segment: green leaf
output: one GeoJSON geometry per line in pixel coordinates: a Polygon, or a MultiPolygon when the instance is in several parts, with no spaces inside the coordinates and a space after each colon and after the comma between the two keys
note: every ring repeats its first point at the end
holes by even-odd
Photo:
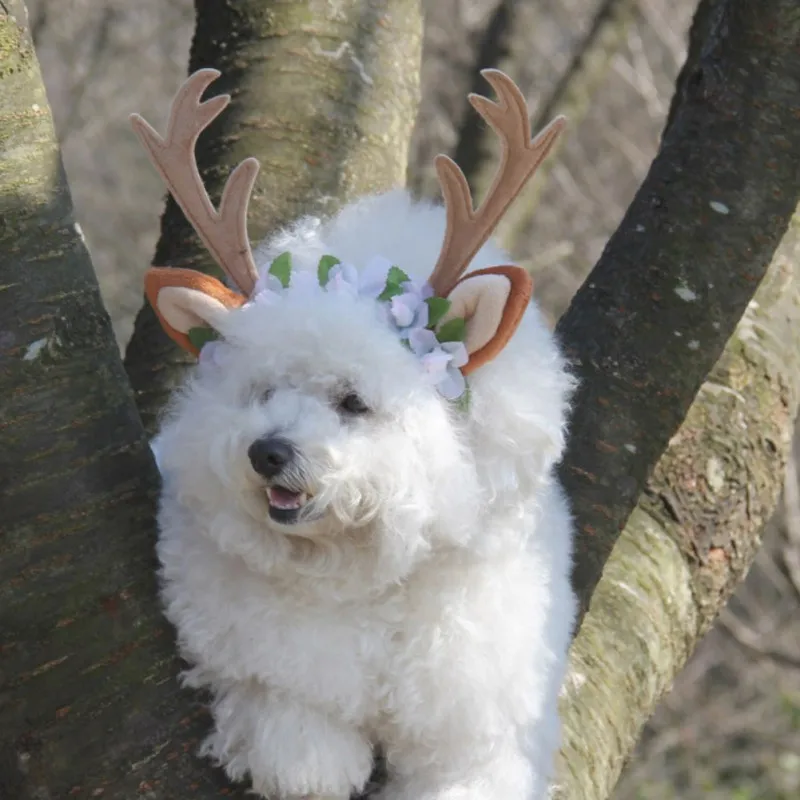
{"type": "Polygon", "coordinates": [[[454,406],[464,413],[468,412],[471,402],[471,391],[468,385],[461,396],[453,401],[454,406]]]}
{"type": "Polygon", "coordinates": [[[462,318],[454,318],[443,324],[436,333],[438,341],[442,343],[449,342],[455,342],[464,341],[466,332],[466,321],[462,318]]]}
{"type": "Polygon", "coordinates": [[[437,297],[431,297],[426,300],[429,310],[429,319],[427,327],[434,329],[450,308],[451,302],[445,298],[437,297]]]}
{"type": "Polygon", "coordinates": [[[387,277],[387,283],[396,284],[400,285],[409,281],[410,281],[409,276],[397,266],[392,266],[389,270],[387,277]]]}
{"type": "Polygon", "coordinates": [[[335,266],[341,263],[339,259],[331,255],[323,255],[320,260],[318,266],[318,278],[320,285],[323,287],[328,283],[330,270],[335,266]]]}
{"type": "Polygon", "coordinates": [[[205,344],[219,338],[219,334],[214,329],[205,327],[194,327],[189,330],[187,335],[191,343],[198,351],[202,349],[205,344]]]}
{"type": "Polygon", "coordinates": [[[290,282],[291,268],[291,253],[285,252],[275,258],[272,262],[269,269],[269,273],[277,278],[284,288],[288,287],[290,282]]]}
{"type": "Polygon", "coordinates": [[[387,282],[386,288],[383,291],[378,297],[378,301],[385,302],[396,296],[403,294],[404,292],[403,288],[397,284],[391,284],[387,282]]]}
{"type": "Polygon", "coordinates": [[[404,293],[403,284],[411,280],[403,270],[393,265],[388,272],[386,285],[383,291],[378,297],[379,301],[385,302],[396,296],[404,293]]]}

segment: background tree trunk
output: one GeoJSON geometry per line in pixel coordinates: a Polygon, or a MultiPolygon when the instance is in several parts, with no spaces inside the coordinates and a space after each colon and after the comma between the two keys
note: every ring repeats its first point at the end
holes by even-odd
{"type": "MultiPolygon", "coordinates": [[[[203,699],[178,688],[179,665],[171,629],[164,622],[156,599],[154,514],[158,479],[86,250],[72,216],[68,192],[23,3],[4,1],[8,14],[0,6],[0,205],[0,321],[0,474],[2,495],[0,573],[0,797],[27,800],[43,798],[106,798],[247,797],[247,786],[230,787],[221,772],[196,757],[196,749],[210,722],[203,699]]],[[[403,24],[410,26],[404,54],[413,61],[419,34],[414,3],[406,17],[387,18],[387,4],[368,3],[356,32],[381,31],[367,47],[375,74],[366,78],[369,91],[389,92],[382,108],[363,113],[352,104],[340,112],[352,117],[350,129],[339,119],[340,149],[330,152],[307,118],[296,133],[294,156],[304,158],[301,143],[321,141],[326,170],[336,173],[341,198],[360,193],[386,179],[385,167],[397,160],[398,181],[404,173],[403,145],[414,119],[401,120],[382,75],[392,73],[385,59],[401,48],[403,24]],[[397,127],[382,126],[396,112],[397,127]]],[[[395,81],[395,103],[411,103],[417,81],[417,65],[395,81]]],[[[326,110],[332,115],[336,99],[348,99],[348,68],[338,86],[335,70],[327,79],[338,87],[326,110]]],[[[298,109],[301,91],[290,97],[284,81],[286,114],[298,109]]],[[[239,142],[237,133],[222,140],[239,142]]]]}
{"type": "MultiPolygon", "coordinates": [[[[537,28],[543,13],[537,2],[504,0],[496,10],[485,35],[483,47],[478,55],[475,75],[481,68],[493,66],[503,70],[512,77],[526,95],[530,108],[536,109],[530,124],[533,131],[541,130],[558,114],[566,115],[571,130],[576,129],[590,109],[592,97],[606,76],[609,65],[626,36],[634,15],[636,0],[603,0],[596,9],[589,25],[569,62],[550,91],[542,98],[538,90],[538,71],[528,58],[530,30],[537,28]]],[[[454,158],[463,170],[475,197],[483,197],[490,187],[500,155],[500,143],[495,134],[466,103],[454,158]]],[[[557,161],[558,150],[563,144],[564,137],[537,172],[535,179],[524,189],[498,225],[495,235],[497,241],[523,264],[531,256],[520,242],[522,232],[535,214],[542,186],[546,185],[550,170],[557,161]]],[[[471,91],[486,93],[485,81],[479,77],[471,91]]],[[[439,194],[429,181],[426,192],[439,194]]]]}
{"type": "MultiPolygon", "coordinates": [[[[343,0],[339,2],[274,0],[195,0],[197,19],[188,72],[212,66],[223,72],[207,94],[231,93],[233,102],[199,139],[198,163],[215,203],[232,168],[246,157],[256,156],[262,165],[250,206],[250,232],[254,242],[303,214],[328,214],[357,196],[404,185],[409,142],[418,104],[422,30],[419,0],[343,0]]],[[[163,332],[148,304],[142,307],[124,360],[147,431],[153,431],[160,408],[190,360],[163,332]]],[[[218,274],[171,197],[167,201],[154,263],[163,266],[188,266],[218,274]]]]}

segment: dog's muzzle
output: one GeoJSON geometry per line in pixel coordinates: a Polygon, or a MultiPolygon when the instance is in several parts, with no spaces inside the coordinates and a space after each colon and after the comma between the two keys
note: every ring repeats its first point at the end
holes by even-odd
{"type": "Polygon", "coordinates": [[[292,524],[300,520],[303,511],[310,498],[308,492],[299,488],[301,472],[298,468],[298,454],[292,443],[282,437],[273,435],[259,438],[248,447],[248,457],[255,472],[268,481],[266,491],[270,517],[277,522],[284,524],[292,524]]]}

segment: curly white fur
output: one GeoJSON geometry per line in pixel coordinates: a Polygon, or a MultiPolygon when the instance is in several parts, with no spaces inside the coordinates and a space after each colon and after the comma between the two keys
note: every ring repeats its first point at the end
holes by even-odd
{"type": "MultiPolygon", "coordinates": [[[[158,547],[167,615],[177,629],[182,653],[191,664],[186,681],[212,690],[215,727],[203,748],[235,779],[249,778],[258,793],[289,798],[315,796],[343,798],[362,788],[370,773],[374,745],[383,747],[391,775],[382,797],[403,800],[537,800],[546,797],[560,738],[557,704],[576,607],[570,585],[572,521],[553,469],[564,447],[565,415],[572,384],[554,340],[534,303],[501,356],[470,376],[471,406],[466,414],[445,401],[423,379],[417,361],[377,319],[373,301],[320,293],[309,308],[290,298],[266,309],[255,304],[229,314],[222,328],[225,369],[202,365],[177,394],[155,444],[164,478],[158,547]],[[246,450],[254,440],[278,430],[299,452],[296,480],[313,494],[314,520],[290,526],[276,524],[268,516],[264,482],[251,467],[246,450]],[[358,390],[373,412],[349,419],[337,412],[334,398],[345,388],[358,390]]],[[[359,266],[376,254],[388,257],[415,279],[425,280],[437,257],[444,231],[444,211],[397,192],[358,201],[329,222],[307,218],[255,251],[261,268],[286,249],[292,251],[294,268],[315,269],[320,256],[328,253],[359,266]]],[[[507,255],[487,244],[472,261],[471,269],[508,263],[507,255]]]]}

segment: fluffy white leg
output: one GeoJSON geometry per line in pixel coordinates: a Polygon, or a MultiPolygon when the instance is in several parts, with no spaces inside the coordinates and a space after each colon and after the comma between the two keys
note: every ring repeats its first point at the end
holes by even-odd
{"type": "Polygon", "coordinates": [[[368,779],[372,765],[372,751],[369,741],[357,730],[297,701],[276,696],[260,685],[252,683],[228,686],[219,693],[212,707],[215,729],[202,746],[201,755],[209,756],[222,766],[233,781],[241,781],[249,775],[255,792],[266,797],[347,799],[353,791],[359,791],[368,779]]]}
{"type": "Polygon", "coordinates": [[[419,762],[426,764],[420,768],[411,768],[417,759],[413,757],[407,762],[395,765],[396,770],[385,789],[381,792],[380,800],[527,800],[545,798],[545,787],[534,787],[534,778],[530,763],[515,741],[510,739],[501,743],[491,752],[478,759],[475,753],[465,753],[459,764],[448,765],[441,763],[431,764],[429,755],[421,752],[419,762]]]}

